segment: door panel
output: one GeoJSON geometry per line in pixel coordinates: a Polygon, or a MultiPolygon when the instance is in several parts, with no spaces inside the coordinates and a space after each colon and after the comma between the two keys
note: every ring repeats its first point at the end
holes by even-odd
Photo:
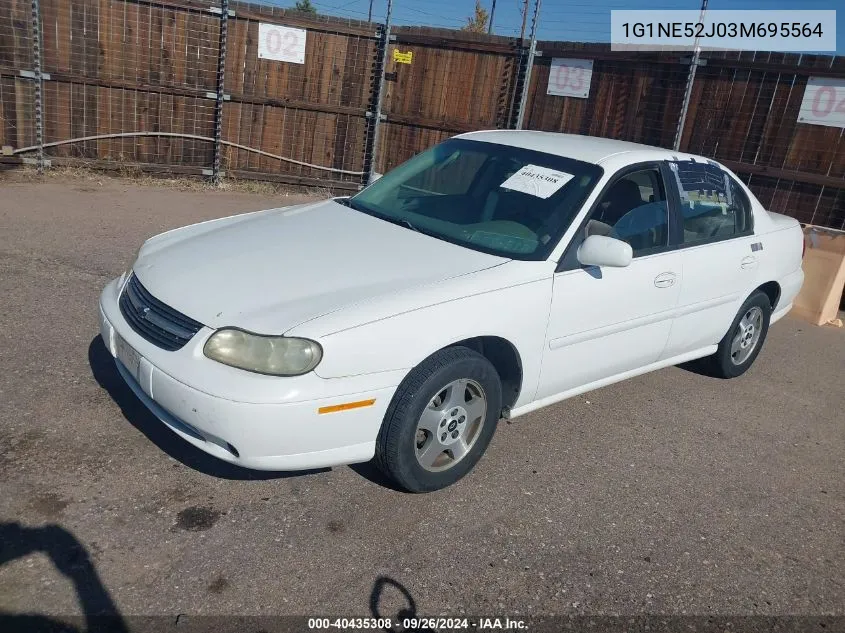
{"type": "Polygon", "coordinates": [[[674,312],[682,285],[680,255],[675,251],[635,258],[627,268],[581,268],[555,274],[551,312],[537,398],[541,398],[652,363],[658,360],[668,340],[674,312]]]}
{"type": "Polygon", "coordinates": [[[676,209],[679,216],[681,263],[684,275],[675,322],[664,354],[666,358],[718,343],[728,330],[742,302],[757,284],[759,267],[756,253],[750,245],[760,239],[754,236],[751,203],[742,188],[732,177],[713,162],[669,161],[669,170],[673,175],[671,193],[678,195],[676,209]]]}
{"type": "Polygon", "coordinates": [[[750,236],[679,250],[683,275],[676,318],[663,358],[669,357],[718,343],[728,330],[742,302],[755,286],[757,274],[756,262],[749,262],[748,257],[752,256],[750,244],[760,239],[750,236]]]}

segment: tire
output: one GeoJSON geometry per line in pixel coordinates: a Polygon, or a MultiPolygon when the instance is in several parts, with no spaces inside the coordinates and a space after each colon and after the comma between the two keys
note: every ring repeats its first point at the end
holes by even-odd
{"type": "Polygon", "coordinates": [[[458,481],[472,469],[484,453],[494,433],[502,408],[501,382],[496,370],[485,357],[467,347],[455,346],[438,351],[412,370],[399,386],[388,408],[377,439],[375,465],[397,486],[410,492],[428,492],[444,488],[458,481]]]}
{"type": "Polygon", "coordinates": [[[754,362],[763,346],[768,332],[772,308],[768,297],[762,292],[756,291],[744,302],[727,333],[720,342],[716,353],[702,360],[703,369],[710,375],[726,379],[740,376],[748,370],[754,362]],[[752,330],[747,328],[750,323],[752,330]]]}

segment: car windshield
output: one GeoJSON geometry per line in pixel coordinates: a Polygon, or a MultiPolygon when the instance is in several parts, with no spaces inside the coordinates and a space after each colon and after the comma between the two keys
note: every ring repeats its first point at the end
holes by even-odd
{"type": "Polygon", "coordinates": [[[597,165],[526,149],[458,138],[449,140],[418,155],[385,175],[345,203],[357,210],[426,234],[476,250],[514,259],[537,260],[546,259],[603,172],[597,165]]]}

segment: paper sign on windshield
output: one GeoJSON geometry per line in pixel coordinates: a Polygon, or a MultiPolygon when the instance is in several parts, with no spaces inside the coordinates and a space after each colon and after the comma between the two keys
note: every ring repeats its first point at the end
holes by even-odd
{"type": "Polygon", "coordinates": [[[523,167],[500,185],[503,188],[524,193],[544,199],[550,197],[574,177],[573,175],[548,168],[529,164],[523,167]]]}

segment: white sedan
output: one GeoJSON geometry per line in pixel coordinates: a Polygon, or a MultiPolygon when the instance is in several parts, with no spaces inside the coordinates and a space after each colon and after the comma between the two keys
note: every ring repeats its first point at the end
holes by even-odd
{"type": "Polygon", "coordinates": [[[796,220],[766,211],[739,178],[718,163],[701,157],[614,140],[528,131],[494,131],[463,134],[425,151],[351,197],[234,216],[168,231],[143,243],[132,269],[106,286],[98,303],[102,336],[126,382],[160,420],[188,442],[221,459],[257,470],[295,470],[374,460],[401,488],[427,492],[452,484],[473,468],[490,442],[500,417],[516,417],[575,395],[657,369],[697,359],[712,373],[727,378],[746,372],[761,350],[769,325],[787,314],[802,284],[803,234],[796,220]]]}

